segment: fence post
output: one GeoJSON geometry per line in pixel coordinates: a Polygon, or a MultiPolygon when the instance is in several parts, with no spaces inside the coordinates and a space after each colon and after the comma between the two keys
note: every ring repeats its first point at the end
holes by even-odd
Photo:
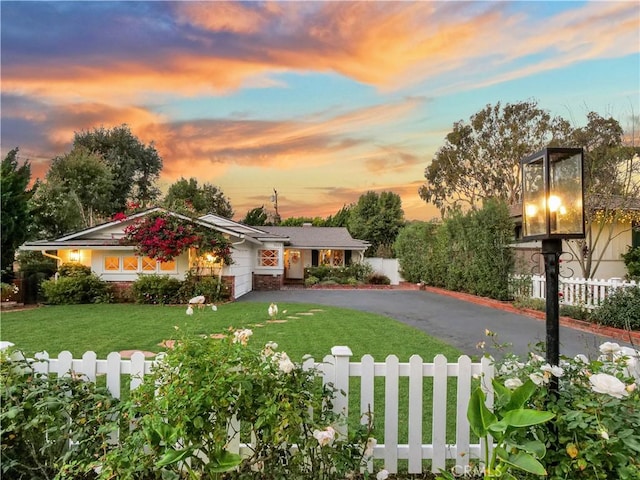
{"type": "MultiPolygon", "coordinates": [[[[334,411],[335,413],[344,415],[346,421],[348,417],[349,389],[349,368],[350,358],[353,354],[351,350],[348,346],[335,346],[331,348],[331,353],[334,358],[334,375],[333,384],[337,391],[336,397],[334,401],[334,411]]],[[[345,421],[344,425],[339,425],[337,430],[340,435],[347,436],[347,426],[345,421]]]]}

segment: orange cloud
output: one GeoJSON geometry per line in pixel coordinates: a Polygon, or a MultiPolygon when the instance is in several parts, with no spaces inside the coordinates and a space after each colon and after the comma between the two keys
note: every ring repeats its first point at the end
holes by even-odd
{"type": "MultiPolygon", "coordinates": [[[[262,4],[253,2],[179,2],[173,5],[178,25],[184,29],[182,43],[173,47],[163,45],[133,59],[125,52],[78,57],[41,59],[35,64],[3,63],[3,93],[26,93],[59,101],[107,102],[155,101],[157,95],[188,96],[225,93],[246,86],[272,86],[279,83],[270,76],[275,73],[291,71],[337,72],[358,81],[384,88],[395,88],[450,74],[458,81],[460,72],[481,74],[472,81],[485,85],[504,81],[593,58],[612,58],[639,52],[637,5],[633,2],[588,3],[537,23],[521,14],[509,15],[508,4],[476,2],[291,2],[262,4]],[[534,63],[524,66],[515,63],[516,58],[540,56],[534,63]]],[[[448,78],[442,88],[469,88],[476,85],[463,81],[453,82],[448,78]]]]}

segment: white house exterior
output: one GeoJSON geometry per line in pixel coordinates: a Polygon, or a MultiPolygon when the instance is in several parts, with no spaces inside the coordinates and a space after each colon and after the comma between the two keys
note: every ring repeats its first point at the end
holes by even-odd
{"type": "MultiPolygon", "coordinates": [[[[285,231],[275,231],[278,227],[251,227],[211,214],[194,219],[159,208],[153,208],[119,220],[115,220],[52,240],[28,242],[21,246],[20,250],[34,250],[56,259],[59,263],[76,262],[90,267],[92,271],[106,281],[124,285],[132,283],[141,275],[166,275],[182,281],[191,269],[198,268],[201,274],[219,276],[229,288],[233,300],[253,290],[276,290],[281,288],[287,275],[294,271],[294,278],[302,278],[303,270],[292,269],[291,265],[311,265],[314,254],[308,249],[308,262],[303,260],[302,245],[292,244],[285,231]],[[225,265],[195,249],[190,249],[169,262],[161,262],[136,254],[134,246],[122,244],[125,227],[144,217],[159,211],[219,232],[231,243],[232,265],[225,265]]],[[[314,227],[286,227],[296,229],[305,229],[304,238],[316,237],[309,245],[314,246],[316,251],[334,252],[338,244],[333,240],[344,237],[342,258],[347,256],[359,258],[369,244],[351,238],[344,228],[329,229],[314,227]]],[[[339,254],[334,254],[331,258],[339,258],[339,254]]]]}

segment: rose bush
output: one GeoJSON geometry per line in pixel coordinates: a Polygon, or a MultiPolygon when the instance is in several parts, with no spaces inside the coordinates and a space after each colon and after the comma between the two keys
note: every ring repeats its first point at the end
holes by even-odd
{"type": "MultiPolygon", "coordinates": [[[[529,433],[546,445],[546,455],[540,460],[552,480],[570,479],[611,479],[628,480],[640,478],[640,398],[637,385],[640,381],[640,354],[637,350],[609,342],[600,345],[600,355],[592,360],[581,354],[573,358],[562,358],[559,366],[549,366],[538,353],[532,353],[527,360],[509,354],[496,364],[496,382],[508,389],[530,380],[539,386],[528,401],[528,408],[551,412],[556,415],[552,421],[530,427],[529,433]],[[554,376],[558,384],[557,394],[546,387],[554,376]]],[[[517,478],[539,478],[523,476],[517,478]]]]}
{"type": "Polygon", "coordinates": [[[371,425],[352,425],[348,435],[341,434],[345,418],[333,412],[332,405],[336,390],[330,385],[324,385],[315,369],[306,370],[292,362],[286,353],[278,350],[277,344],[270,342],[257,352],[251,345],[252,330],[230,330],[224,335],[179,335],[175,345],[125,404],[120,417],[133,427],[122,432],[120,446],[107,455],[101,473],[102,478],[170,479],[191,478],[283,479],[288,478],[321,479],[344,479],[350,474],[358,474],[372,452],[369,436],[371,425]],[[242,458],[229,450],[230,433],[249,445],[242,458]]]}

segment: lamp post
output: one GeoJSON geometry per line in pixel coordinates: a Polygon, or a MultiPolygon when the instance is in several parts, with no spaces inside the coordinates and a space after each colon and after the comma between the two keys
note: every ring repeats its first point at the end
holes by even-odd
{"type": "Polygon", "coordinates": [[[541,240],[545,267],[546,287],[546,357],[549,364],[559,365],[559,258],[562,252],[562,240],[585,238],[583,178],[583,152],[581,148],[561,148],[549,147],[521,160],[523,213],[523,240],[541,240]]]}

